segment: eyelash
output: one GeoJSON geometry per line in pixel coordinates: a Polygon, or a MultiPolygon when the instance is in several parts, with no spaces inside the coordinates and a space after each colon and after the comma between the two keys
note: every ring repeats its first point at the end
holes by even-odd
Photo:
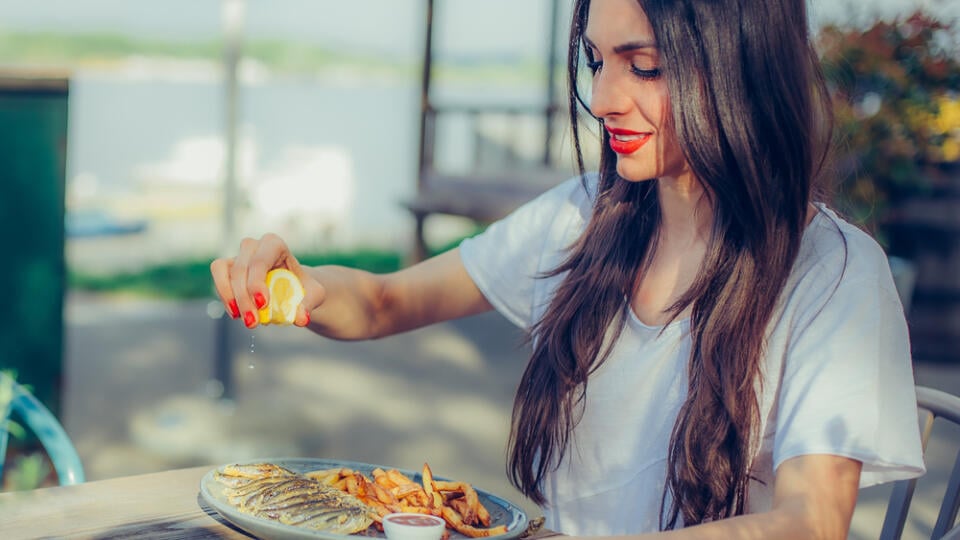
{"type": "MultiPolygon", "coordinates": [[[[647,70],[638,68],[635,66],[631,65],[630,69],[631,73],[642,80],[656,80],[662,75],[661,70],[657,68],[647,70]]],[[[596,74],[603,66],[603,61],[587,61],[586,64],[591,73],[596,74]]]]}

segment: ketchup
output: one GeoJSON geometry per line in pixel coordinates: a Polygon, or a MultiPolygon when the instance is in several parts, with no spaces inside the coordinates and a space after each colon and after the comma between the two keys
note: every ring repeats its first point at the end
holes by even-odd
{"type": "Polygon", "coordinates": [[[390,516],[388,520],[395,523],[404,525],[428,527],[433,527],[443,524],[439,520],[425,515],[399,515],[395,516],[390,516]]]}

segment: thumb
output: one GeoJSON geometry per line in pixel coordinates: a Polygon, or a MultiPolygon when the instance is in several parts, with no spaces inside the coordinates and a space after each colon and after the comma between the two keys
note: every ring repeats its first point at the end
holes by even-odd
{"type": "Polygon", "coordinates": [[[294,324],[303,327],[309,325],[311,318],[311,312],[316,309],[322,309],[322,305],[326,297],[326,290],[323,285],[315,281],[305,286],[305,297],[298,307],[294,324]]]}

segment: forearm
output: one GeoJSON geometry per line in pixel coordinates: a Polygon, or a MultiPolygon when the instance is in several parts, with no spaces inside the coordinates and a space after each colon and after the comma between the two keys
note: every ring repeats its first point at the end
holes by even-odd
{"type": "Polygon", "coordinates": [[[858,493],[861,462],[848,458],[824,454],[800,456],[788,459],[777,470],[773,507],[770,511],[743,515],[668,532],[640,536],[632,538],[661,538],[675,540],[695,539],[712,540],[729,539],[744,540],[776,538],[785,539],[843,540],[847,538],[858,493]]]}
{"type": "Polygon", "coordinates": [[[378,320],[383,316],[382,310],[384,282],[383,277],[369,272],[340,266],[320,266],[304,269],[323,286],[324,296],[320,305],[309,312],[310,320],[308,328],[319,335],[340,340],[360,340],[376,338],[384,335],[378,320]]]}
{"type": "Polygon", "coordinates": [[[462,264],[457,249],[445,253],[394,273],[378,274],[343,267],[327,266],[306,269],[323,288],[323,298],[310,305],[319,305],[310,312],[310,329],[319,334],[339,340],[358,340],[379,338],[414,329],[434,323],[479,313],[492,308],[468,275],[462,264]]]}
{"type": "Polygon", "coordinates": [[[815,513],[803,508],[788,506],[761,513],[743,515],[667,532],[631,537],[634,539],[695,540],[764,540],[774,538],[781,540],[834,540],[845,540],[850,523],[843,524],[834,519],[827,519],[819,522],[814,517],[815,513]]]}
{"type": "MultiPolygon", "coordinates": [[[[825,527],[812,523],[800,513],[782,509],[776,509],[768,512],[738,516],[694,526],[670,531],[637,535],[626,535],[614,537],[596,537],[596,540],[752,540],[766,540],[774,538],[781,540],[804,540],[829,539],[843,540],[847,538],[846,530],[827,531],[825,527]]],[[[576,537],[580,540],[592,539],[592,537],[576,537]]]]}

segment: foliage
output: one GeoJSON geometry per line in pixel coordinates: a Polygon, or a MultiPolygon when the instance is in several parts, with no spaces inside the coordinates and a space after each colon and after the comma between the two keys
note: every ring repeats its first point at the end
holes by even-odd
{"type": "Polygon", "coordinates": [[[20,439],[25,437],[26,433],[23,427],[13,420],[7,414],[13,397],[13,392],[16,376],[15,370],[2,370],[0,373],[0,413],[4,414],[0,418],[0,432],[5,432],[14,437],[20,439]]]}
{"type": "Polygon", "coordinates": [[[49,461],[40,451],[17,456],[12,460],[12,465],[6,473],[3,484],[3,491],[23,491],[32,490],[43,486],[45,481],[52,471],[49,461]]]}
{"type": "MultiPolygon", "coordinates": [[[[3,483],[0,487],[0,491],[16,491],[31,490],[42,486],[45,480],[50,474],[52,470],[48,459],[43,452],[31,452],[18,454],[13,458],[12,462],[4,468],[3,483]]],[[[13,392],[16,376],[16,372],[12,370],[1,370],[0,375],[0,415],[0,432],[5,432],[18,441],[25,441],[28,437],[28,433],[25,428],[9,417],[9,408],[14,396],[13,392]]],[[[0,451],[0,459],[5,459],[4,452],[0,451]]],[[[0,443],[0,450],[6,450],[6,446],[0,443]]]]}
{"type": "Polygon", "coordinates": [[[937,186],[937,170],[943,163],[960,160],[960,97],[956,93],[960,86],[959,48],[954,23],[944,23],[920,11],[903,20],[881,21],[864,30],[826,26],[819,35],[822,63],[831,91],[836,119],[841,177],[837,192],[839,206],[856,221],[883,239],[883,227],[890,211],[907,198],[931,193],[937,186]]]}

